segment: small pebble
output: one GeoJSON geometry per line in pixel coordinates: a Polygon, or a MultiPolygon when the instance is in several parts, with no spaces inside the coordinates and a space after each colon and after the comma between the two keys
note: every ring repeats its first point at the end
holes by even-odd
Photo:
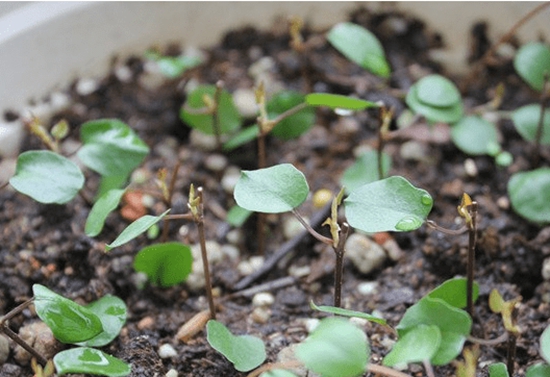
{"type": "Polygon", "coordinates": [[[256,99],[254,91],[250,89],[242,88],[238,88],[233,94],[233,101],[236,107],[241,115],[246,118],[253,118],[257,116],[258,112],[258,106],[256,103],[256,99]]]}
{"type": "Polygon", "coordinates": [[[402,250],[395,239],[391,238],[384,242],[382,246],[383,248],[386,252],[389,258],[393,261],[398,261],[402,258],[404,254],[402,250]]]}
{"type": "Polygon", "coordinates": [[[236,246],[228,244],[225,244],[221,246],[222,252],[223,255],[228,257],[229,259],[233,261],[237,260],[240,256],[240,252],[239,250],[236,246]]]}
{"type": "Polygon", "coordinates": [[[357,292],[364,296],[372,295],[377,293],[378,289],[378,284],[375,280],[371,282],[363,282],[357,285],[357,292]]]}
{"type": "Polygon", "coordinates": [[[53,112],[58,112],[67,109],[70,105],[70,101],[71,103],[70,97],[66,94],[58,91],[53,93],[50,96],[50,105],[52,109],[53,112]]]}
{"type": "Polygon", "coordinates": [[[504,196],[497,198],[497,202],[496,202],[498,207],[503,210],[508,210],[510,206],[510,202],[508,198],[509,197],[504,196]]]}
{"type": "Polygon", "coordinates": [[[178,374],[177,370],[173,369],[170,369],[165,375],[165,377],[178,377],[178,374]]]}
{"type": "Polygon", "coordinates": [[[358,233],[354,233],[348,237],[345,245],[346,251],[346,255],[360,272],[366,275],[383,264],[387,257],[387,256],[382,247],[377,244],[364,235],[358,233]]]}
{"type": "Polygon", "coordinates": [[[203,151],[208,152],[214,151],[217,147],[217,143],[215,135],[208,135],[201,132],[196,129],[192,129],[189,136],[190,140],[190,143],[203,151]]]}
{"type": "Polygon", "coordinates": [[[262,324],[266,324],[269,320],[271,316],[271,311],[269,308],[263,307],[256,307],[251,314],[250,317],[255,323],[262,324]]]}
{"type": "Polygon", "coordinates": [[[312,201],[315,208],[319,209],[322,208],[333,199],[333,194],[331,190],[327,189],[318,189],[313,195],[312,201]]]}
{"type": "Polygon", "coordinates": [[[249,275],[262,266],[264,262],[264,257],[260,256],[254,256],[250,258],[251,259],[241,261],[238,265],[237,268],[239,272],[242,276],[246,276],[249,275]]]}
{"type": "Polygon", "coordinates": [[[0,157],[9,158],[15,158],[19,154],[20,148],[24,133],[24,127],[20,121],[16,121],[12,122],[0,122],[0,157]]]}
{"type": "Polygon", "coordinates": [[[81,78],[76,84],[76,90],[77,94],[81,96],[85,96],[89,95],[93,93],[98,89],[99,85],[99,84],[98,80],[89,78],[81,78]]]}
{"type": "Polygon", "coordinates": [[[4,363],[5,363],[9,356],[10,350],[9,344],[9,340],[4,336],[0,334],[0,365],[4,363]]]}
{"type": "Polygon", "coordinates": [[[174,347],[170,344],[167,343],[160,346],[158,351],[158,355],[163,359],[173,358],[177,356],[178,354],[174,347]]]}
{"type": "Polygon", "coordinates": [[[273,295],[271,293],[265,292],[262,292],[255,294],[252,300],[253,305],[257,307],[264,306],[270,306],[274,303],[275,299],[273,295]]]}
{"type": "MultiPolygon", "coordinates": [[[[285,215],[283,221],[283,234],[286,239],[291,239],[299,234],[304,231],[304,227],[294,215],[285,215]]],[[[304,219],[307,223],[309,221],[307,217],[304,217],[304,219]]]]}
{"type": "Polygon", "coordinates": [[[428,156],[428,152],[425,144],[417,141],[411,140],[402,144],[400,150],[400,154],[402,158],[406,160],[421,161],[425,161],[428,156]]]}
{"type": "Polygon", "coordinates": [[[476,177],[478,174],[478,170],[476,164],[474,160],[470,158],[466,158],[464,162],[464,168],[467,175],[471,177],[476,177]]]}
{"type": "Polygon", "coordinates": [[[226,169],[224,176],[222,177],[221,184],[222,188],[224,189],[226,193],[231,194],[232,194],[237,183],[240,177],[241,173],[240,169],[234,166],[231,166],[226,169]]]}
{"type": "MultiPolygon", "coordinates": [[[[19,336],[38,352],[48,359],[52,358],[63,346],[57,341],[49,327],[44,322],[38,321],[27,325],[22,326],[19,330],[19,336]]],[[[14,353],[14,359],[18,361],[20,364],[27,365],[31,358],[30,354],[20,346],[16,346],[14,353]]]]}
{"type": "Polygon", "coordinates": [[[310,334],[317,328],[320,322],[320,320],[316,318],[308,318],[304,320],[304,326],[307,332],[310,334]]]}
{"type": "Polygon", "coordinates": [[[132,73],[131,69],[127,66],[126,65],[122,65],[115,68],[114,73],[116,77],[120,82],[127,83],[131,81],[132,79],[132,73]]]}
{"type": "Polygon", "coordinates": [[[307,265],[303,266],[299,266],[291,265],[288,270],[289,275],[296,278],[299,278],[307,276],[311,273],[311,266],[307,265]]]}
{"type": "Polygon", "coordinates": [[[206,168],[214,172],[219,172],[223,170],[227,167],[228,161],[227,157],[223,155],[219,154],[210,154],[205,160],[205,164],[206,168]]]}
{"type": "Polygon", "coordinates": [[[143,318],[138,322],[137,327],[139,330],[152,329],[155,324],[155,320],[151,316],[147,316],[143,318]]]}
{"type": "Polygon", "coordinates": [[[550,258],[545,258],[542,265],[542,276],[544,280],[549,281],[550,281],[550,258]]]}
{"type": "Polygon", "coordinates": [[[144,72],[139,76],[138,80],[141,87],[151,90],[155,90],[159,88],[166,82],[166,78],[163,74],[159,68],[157,62],[149,61],[144,64],[144,72]]]}
{"type": "Polygon", "coordinates": [[[226,236],[226,240],[231,244],[234,245],[239,245],[243,240],[243,235],[241,229],[236,228],[229,231],[226,236]]]}

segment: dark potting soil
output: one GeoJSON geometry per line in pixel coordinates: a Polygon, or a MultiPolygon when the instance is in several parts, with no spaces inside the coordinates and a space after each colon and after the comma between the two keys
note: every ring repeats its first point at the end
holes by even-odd
{"type": "MultiPolygon", "coordinates": [[[[230,165],[243,169],[256,169],[256,145],[252,142],[230,153],[206,151],[191,140],[189,128],[177,116],[186,97],[185,86],[191,83],[212,84],[221,79],[229,92],[255,88],[249,68],[261,60],[270,64],[266,73],[274,85],[303,92],[319,91],[349,95],[375,101],[381,100],[395,108],[397,118],[405,108],[403,95],[422,74],[435,73],[447,74],[445,67],[431,59],[430,51],[445,45],[440,35],[429,30],[423,21],[394,11],[374,13],[362,8],[350,12],[350,20],[374,32],[382,43],[393,71],[388,85],[347,60],[324,40],[322,31],[304,29],[304,38],[312,44],[306,59],[289,48],[288,29],[279,25],[267,31],[246,27],[228,32],[218,45],[204,50],[206,62],[175,79],[149,86],[145,60],[140,56],[114,60],[112,72],[100,80],[97,89],[86,95],[79,94],[76,82],[69,90],[72,105],[53,116],[48,126],[63,118],[72,126],[72,133],[65,145],[68,153],[74,152],[79,126],[90,119],[117,118],[132,126],[152,149],[140,172],[150,179],[138,188],[148,192],[157,190],[153,181],[161,167],[172,173],[178,160],[182,163],[176,181],[173,212],[185,213],[189,184],[205,187],[207,239],[222,245],[228,244],[228,227],[223,216],[234,200],[221,186],[223,171],[216,172],[205,162],[213,155],[224,155],[230,165]],[[123,79],[115,72],[122,67],[130,74],[123,79]]],[[[78,302],[87,303],[109,293],[122,298],[128,306],[128,320],[119,337],[104,350],[133,363],[132,376],[159,376],[174,368],[180,376],[239,376],[231,364],[207,344],[204,330],[185,343],[174,338],[180,327],[196,314],[208,308],[202,288],[195,292],[184,283],[168,289],[139,284],[132,264],[135,253],[151,242],[145,236],[105,254],[104,244],[113,240],[129,222],[117,213],[110,216],[103,232],[96,239],[85,236],[83,227],[91,205],[80,196],[66,205],[42,205],[6,187],[0,194],[0,312],[5,313],[32,296],[32,285],[38,283],[78,302]],[[158,349],[163,344],[172,344],[177,356],[160,359],[158,349]]],[[[548,323],[550,283],[542,280],[543,245],[548,244],[548,237],[538,236],[542,229],[517,216],[508,205],[506,183],[512,173],[530,168],[531,148],[517,133],[509,120],[498,121],[503,149],[513,154],[515,163],[506,168],[498,167],[490,156],[470,157],[459,151],[448,138],[448,126],[438,126],[444,138],[441,142],[421,132],[395,132],[384,149],[394,160],[390,174],[404,176],[416,186],[428,190],[434,198],[434,208],[429,218],[444,226],[456,228],[457,210],[463,191],[479,203],[478,239],[475,278],[480,287],[473,332],[476,337],[495,338],[504,332],[499,316],[488,309],[488,294],[496,287],[506,299],[522,296],[517,318],[522,332],[517,344],[516,373],[522,376],[529,365],[539,361],[538,338],[548,323]],[[419,152],[412,157],[402,147],[411,140],[419,152]],[[467,159],[476,166],[474,174],[464,167],[467,159]]],[[[235,333],[261,336],[268,351],[268,361],[274,361],[282,349],[307,337],[306,320],[325,316],[310,309],[309,303],[332,305],[334,259],[331,251],[322,248],[309,236],[303,237],[281,261],[244,287],[238,264],[257,255],[255,216],[243,225],[238,257],[213,266],[213,281],[218,293],[218,319],[235,333]],[[266,288],[275,298],[264,321],[251,302],[251,295],[239,294],[241,288],[249,288],[289,277],[289,268],[301,267],[310,273],[285,286],[266,288]]],[[[464,275],[468,236],[449,236],[422,226],[418,231],[385,235],[396,242],[402,253],[368,274],[361,274],[348,259],[345,263],[343,305],[348,308],[371,313],[376,309],[395,327],[408,307],[446,279],[464,275]],[[366,293],[358,288],[372,281],[375,290],[366,293]]],[[[306,175],[312,192],[324,188],[338,193],[342,172],[354,162],[353,149],[361,145],[376,146],[377,111],[368,111],[342,118],[327,110],[318,109],[315,127],[298,139],[284,142],[275,138],[268,138],[268,165],[290,161],[306,175]]],[[[466,111],[490,101],[497,85],[502,82],[507,87],[501,109],[508,110],[539,100],[515,74],[510,59],[500,58],[464,87],[466,111]]],[[[380,363],[395,336],[385,328],[370,323],[364,325],[372,350],[371,363],[380,363]]],[[[269,216],[266,261],[279,250],[284,241],[281,224],[284,216],[269,216]]],[[[486,364],[506,360],[506,344],[481,347],[479,375],[486,375],[486,364]]],[[[194,225],[174,221],[170,226],[169,238],[191,244],[199,242],[194,225]]],[[[472,25],[472,61],[479,59],[489,46],[485,25],[472,25]]],[[[15,360],[13,350],[0,371],[0,376],[29,376],[31,367],[15,360]]],[[[9,321],[15,331],[37,320],[31,309],[9,321]]],[[[84,197],[92,197],[98,185],[98,176],[87,170],[84,197]]],[[[25,139],[23,150],[43,148],[31,135],[25,139]]],[[[318,211],[308,201],[299,211],[312,219],[318,211]]],[[[454,366],[435,367],[436,376],[453,376],[454,366]]],[[[159,199],[148,209],[151,214],[160,214],[166,207],[159,199]]],[[[543,149],[540,164],[547,167],[550,161],[548,148],[543,149]]],[[[416,376],[425,375],[423,369],[412,365],[407,373],[416,376]]],[[[169,46],[164,53],[179,53],[179,47],[169,46]]],[[[460,86],[465,77],[450,77],[460,86]]]]}

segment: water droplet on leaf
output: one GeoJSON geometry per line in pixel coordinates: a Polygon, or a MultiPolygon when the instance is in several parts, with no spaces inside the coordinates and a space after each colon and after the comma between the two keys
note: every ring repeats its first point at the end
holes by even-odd
{"type": "Polygon", "coordinates": [[[421,200],[422,204],[426,205],[427,206],[431,206],[433,204],[433,200],[431,196],[428,194],[424,194],[423,196],[422,194],[421,200]]]}
{"type": "Polygon", "coordinates": [[[396,229],[400,231],[410,231],[414,230],[418,228],[422,225],[423,221],[419,218],[414,216],[407,216],[403,218],[395,225],[396,229]]]}

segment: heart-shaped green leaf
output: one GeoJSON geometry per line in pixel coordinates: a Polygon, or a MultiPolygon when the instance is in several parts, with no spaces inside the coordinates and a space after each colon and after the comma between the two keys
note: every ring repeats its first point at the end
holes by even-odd
{"type": "Polygon", "coordinates": [[[347,96],[327,93],[311,93],[305,96],[305,101],[308,105],[316,107],[322,106],[331,108],[332,109],[343,109],[355,111],[358,111],[373,107],[379,107],[379,105],[373,102],[347,96]]]}
{"type": "MultiPolygon", "coordinates": [[[[446,281],[426,295],[427,297],[440,299],[452,306],[461,309],[465,308],[467,305],[467,295],[466,291],[467,285],[467,280],[464,278],[454,278],[446,281]]],[[[479,285],[474,281],[473,288],[473,301],[477,300],[479,293],[479,285]]]]}
{"type": "Polygon", "coordinates": [[[106,218],[112,211],[116,209],[125,191],[120,189],[112,189],[103,194],[94,204],[87,218],[85,226],[85,232],[87,236],[94,237],[100,233],[103,228],[106,218]]]}
{"type": "MultiPolygon", "coordinates": [[[[307,131],[313,126],[315,119],[315,112],[313,108],[307,107],[281,121],[272,129],[271,134],[284,140],[290,140],[298,137],[307,131]]],[[[301,93],[293,91],[283,91],[275,95],[267,104],[266,109],[270,119],[274,119],[279,115],[305,102],[305,98],[301,93]]]]}
{"type": "Polygon", "coordinates": [[[382,167],[383,177],[379,177],[378,164],[378,153],[373,150],[369,150],[358,157],[354,163],[345,170],[340,181],[342,186],[344,186],[348,193],[363,185],[376,181],[385,177],[388,173],[392,165],[391,157],[385,153],[382,153],[382,167]]]}
{"type": "Polygon", "coordinates": [[[544,167],[526,172],[521,172],[513,174],[508,182],[508,191],[513,209],[521,216],[531,221],[538,223],[550,223],[550,168],[544,167]]]}
{"type": "Polygon", "coordinates": [[[386,59],[382,45],[373,33],[359,25],[348,22],[344,22],[336,25],[331,29],[327,35],[328,42],[351,61],[374,74],[384,78],[389,78],[391,69],[386,59]]]}
{"type": "Polygon", "coordinates": [[[452,139],[456,146],[465,153],[471,155],[493,155],[494,150],[500,150],[500,148],[496,126],[492,123],[478,116],[465,116],[453,126],[452,125],[451,132],[452,139]]]}
{"type": "Polygon", "coordinates": [[[193,260],[191,250],[189,246],[176,242],[169,242],[171,243],[156,244],[143,248],[136,256],[134,262],[134,270],[145,273],[152,284],[163,287],[170,287],[184,281],[191,272],[193,260]]]}
{"type": "Polygon", "coordinates": [[[296,355],[305,365],[309,369],[325,377],[352,377],[361,375],[364,373],[370,353],[365,333],[345,319],[336,317],[329,317],[321,320],[318,326],[304,342],[299,345],[296,350],[296,355]]]}
{"type": "Polygon", "coordinates": [[[165,216],[166,216],[171,209],[165,210],[165,212],[158,216],[146,215],[136,220],[123,230],[119,235],[112,243],[105,246],[106,251],[109,251],[116,247],[118,247],[130,241],[140,235],[146,231],[152,226],[161,220],[165,216]]]}
{"type": "Polygon", "coordinates": [[[506,366],[504,363],[500,362],[499,363],[495,363],[490,365],[488,369],[489,373],[489,377],[509,377],[508,371],[506,366]]]}
{"type": "Polygon", "coordinates": [[[117,119],[101,119],[84,123],[81,127],[81,138],[83,145],[77,154],[80,160],[89,168],[104,176],[117,176],[130,174],[136,167],[140,165],[149,152],[149,148],[137,135],[129,126],[117,119]]]}
{"type": "MultiPolygon", "coordinates": [[[[525,140],[534,142],[536,138],[539,121],[541,114],[541,105],[533,104],[521,107],[512,112],[511,117],[515,127],[518,132],[525,140]]],[[[545,109],[544,115],[542,135],[540,143],[544,145],[550,145],[550,109],[545,109]]]]}
{"type": "Polygon", "coordinates": [[[127,315],[127,308],[124,302],[118,297],[110,295],[106,295],[85,307],[100,319],[103,329],[103,331],[96,336],[78,344],[82,346],[97,347],[101,347],[108,344],[117,337],[126,321],[127,315]]]}
{"type": "Polygon", "coordinates": [[[84,184],[84,177],[80,169],[73,162],[62,156],[50,151],[28,151],[20,154],[17,160],[15,175],[9,181],[12,186],[18,191],[29,196],[35,200],[42,203],[50,203],[63,204],[68,202],[75,197],[84,184]]]}
{"type": "Polygon", "coordinates": [[[74,373],[98,375],[112,377],[121,377],[129,375],[131,371],[131,366],[123,361],[96,349],[84,347],[79,347],[59,352],[55,355],[53,359],[56,370],[59,375],[74,373]]]}
{"type": "Polygon", "coordinates": [[[266,358],[266,354],[265,347],[261,339],[249,335],[235,336],[221,323],[215,320],[210,320],[207,324],[207,340],[212,347],[226,357],[230,362],[234,364],[236,370],[242,372],[246,372],[255,368],[264,362],[266,358]]]}
{"type": "Polygon", "coordinates": [[[443,365],[447,364],[459,355],[462,349],[464,343],[471,330],[472,322],[471,318],[465,311],[456,308],[448,304],[443,300],[429,297],[425,297],[407,310],[405,314],[396,328],[398,332],[399,338],[404,337],[407,332],[421,325],[437,326],[441,334],[441,341],[437,351],[430,360],[435,365],[443,365]]]}
{"type": "Polygon", "coordinates": [[[34,302],[37,314],[41,320],[45,322],[52,331],[54,335],[60,342],[65,343],[72,344],[88,340],[101,333],[103,329],[100,319],[91,311],[87,308],[79,305],[74,302],[55,293],[44,286],[37,284],[33,284],[34,302]]]}
{"type": "MultiPolygon", "coordinates": [[[[217,89],[215,85],[203,85],[195,89],[187,98],[185,103],[180,112],[180,118],[191,127],[197,129],[206,134],[212,135],[216,132],[213,127],[213,115],[209,114],[201,114],[197,113],[206,107],[203,96],[207,96],[213,100],[217,89]]],[[[232,95],[225,90],[222,89],[218,106],[218,117],[220,121],[220,133],[225,134],[236,130],[241,126],[242,120],[240,115],[233,102],[232,95]]]]}
{"type": "Polygon", "coordinates": [[[514,67],[522,79],[530,85],[535,90],[540,91],[543,89],[545,73],[546,74],[550,73],[550,50],[546,44],[535,42],[524,45],[518,50],[514,59],[514,67]]]}
{"type": "Polygon", "coordinates": [[[438,327],[434,325],[418,325],[400,337],[389,353],[383,358],[383,364],[389,366],[405,367],[410,363],[415,363],[422,362],[426,360],[431,360],[439,349],[441,342],[441,333],[438,327]]]}
{"type": "Polygon", "coordinates": [[[235,187],[234,193],[234,197],[238,205],[243,208],[252,211],[267,213],[279,213],[291,211],[305,201],[309,192],[309,187],[304,175],[297,169],[293,165],[286,163],[267,168],[250,171],[242,171],[241,176],[235,187]]]}
{"type": "Polygon", "coordinates": [[[345,199],[346,213],[347,220],[351,226],[365,232],[400,231],[410,231],[418,228],[423,224],[433,205],[433,200],[427,191],[415,187],[403,177],[395,176],[370,183],[357,188],[345,199]]]}

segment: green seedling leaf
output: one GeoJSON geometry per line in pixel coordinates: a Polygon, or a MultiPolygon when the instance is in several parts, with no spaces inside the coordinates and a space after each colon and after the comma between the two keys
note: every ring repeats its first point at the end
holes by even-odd
{"type": "Polygon", "coordinates": [[[257,124],[247,127],[240,131],[234,136],[227,141],[223,146],[223,150],[230,151],[244,145],[257,138],[259,134],[259,128],[257,124]]]}
{"type": "MultiPolygon", "coordinates": [[[[466,294],[467,280],[464,278],[454,278],[446,281],[426,295],[433,299],[440,299],[452,306],[461,309],[465,308],[467,305],[467,292],[466,294]]],[[[473,288],[473,302],[477,300],[479,293],[479,285],[474,281],[473,288]]]]}
{"type": "Polygon", "coordinates": [[[128,175],[138,166],[149,153],[149,148],[137,135],[129,126],[117,119],[101,119],[84,123],[81,127],[80,134],[83,145],[80,149],[77,154],[80,160],[89,168],[104,176],[113,176],[128,175]]]}
{"type": "Polygon", "coordinates": [[[112,211],[116,209],[125,191],[125,190],[114,189],[107,192],[100,197],[93,206],[86,221],[85,230],[86,235],[90,237],[94,237],[98,235],[103,228],[106,218],[112,211]]]}
{"type": "MultiPolygon", "coordinates": [[[[512,112],[511,118],[518,133],[526,140],[532,142],[536,140],[537,129],[541,113],[541,105],[533,104],[521,107],[512,112]]],[[[540,143],[544,145],[550,145],[550,109],[545,109],[544,115],[542,135],[540,143]]]]}
{"type": "MultiPolygon", "coordinates": [[[[213,85],[200,86],[196,89],[188,96],[186,101],[180,112],[180,118],[191,127],[197,129],[203,133],[211,135],[216,134],[213,125],[213,114],[199,114],[193,113],[205,108],[206,105],[203,99],[205,95],[214,99],[217,88],[213,85]]],[[[226,134],[236,130],[241,126],[242,120],[240,115],[234,104],[230,93],[222,89],[218,106],[218,115],[220,122],[220,134],[226,134]]]]}
{"type": "Polygon", "coordinates": [[[492,123],[478,116],[466,116],[451,127],[451,134],[453,142],[460,150],[469,155],[494,155],[493,151],[499,152],[500,148],[496,126],[492,123]]]}
{"type": "Polygon", "coordinates": [[[547,326],[545,330],[543,332],[540,338],[540,353],[543,358],[546,362],[550,364],[550,326],[547,326]]]}
{"type": "Polygon", "coordinates": [[[544,75],[550,72],[550,50],[546,44],[535,42],[523,45],[518,51],[514,59],[514,68],[522,79],[532,88],[538,91],[542,91],[544,83],[544,75]]]}
{"type": "Polygon", "coordinates": [[[281,369],[276,369],[268,371],[267,371],[261,374],[260,377],[297,377],[295,374],[289,371],[281,369]]]}
{"type": "Polygon", "coordinates": [[[374,34],[359,25],[347,22],[336,24],[327,35],[327,39],[331,44],[335,48],[350,60],[367,70],[380,77],[386,78],[390,77],[391,69],[386,59],[384,51],[381,44],[374,34]]]}
{"type": "Polygon", "coordinates": [[[252,212],[241,207],[237,205],[235,205],[228,211],[226,221],[231,225],[235,227],[241,227],[246,221],[250,216],[252,212]]]}
{"type": "Polygon", "coordinates": [[[234,198],[239,206],[250,211],[269,213],[279,213],[291,211],[305,201],[309,192],[309,187],[304,175],[291,164],[286,163],[267,168],[250,171],[242,171],[241,175],[234,189],[234,198]]]}
{"type": "Polygon", "coordinates": [[[56,370],[59,375],[75,373],[98,375],[113,377],[121,377],[129,375],[131,371],[131,366],[123,361],[96,349],[84,347],[79,347],[59,352],[55,355],[53,359],[56,370]]]}
{"type": "MultiPolygon", "coordinates": [[[[315,122],[315,112],[313,108],[307,107],[279,122],[272,130],[271,134],[284,140],[288,140],[296,138],[309,130],[315,122]]],[[[305,102],[305,97],[300,93],[293,91],[282,91],[274,96],[267,104],[266,108],[269,119],[274,119],[279,115],[305,102]]]]}
{"type": "Polygon", "coordinates": [[[345,200],[346,212],[348,221],[351,226],[365,232],[400,231],[410,231],[418,228],[423,224],[433,205],[433,200],[427,191],[415,187],[403,177],[395,176],[370,183],[353,190],[345,200]]]}
{"type": "Polygon", "coordinates": [[[308,369],[325,377],[352,377],[362,375],[366,367],[370,352],[365,334],[358,328],[343,318],[331,317],[321,320],[318,326],[304,342],[299,345],[296,350],[296,357],[303,362],[308,369]]]}
{"type": "Polygon", "coordinates": [[[221,323],[215,320],[210,320],[207,324],[207,339],[210,345],[217,351],[224,355],[228,360],[234,364],[235,369],[241,372],[247,372],[257,367],[263,363],[267,357],[264,344],[261,339],[249,335],[235,336],[221,323]]]}
{"type": "Polygon", "coordinates": [[[384,177],[379,177],[378,168],[378,152],[371,150],[364,153],[359,157],[356,160],[352,165],[345,170],[340,181],[341,185],[345,188],[348,193],[351,192],[361,186],[376,181],[385,177],[391,168],[392,161],[390,156],[386,153],[382,153],[382,169],[384,177]]]}
{"type": "Polygon", "coordinates": [[[456,308],[448,304],[442,300],[429,297],[424,297],[417,303],[408,309],[396,328],[400,338],[404,336],[409,331],[421,325],[437,326],[441,334],[441,342],[437,351],[430,360],[435,365],[446,365],[459,355],[462,349],[464,343],[471,330],[472,322],[471,318],[465,311],[456,308]]]}
{"type": "Polygon", "coordinates": [[[65,204],[75,197],[84,184],[84,177],[80,169],[73,162],[62,156],[50,151],[28,151],[20,154],[17,160],[15,175],[9,179],[10,184],[18,191],[28,196],[41,203],[46,203],[65,204]]]}
{"type": "Polygon", "coordinates": [[[400,337],[389,353],[383,358],[383,365],[390,366],[405,367],[410,363],[415,363],[422,362],[426,360],[431,360],[437,352],[441,343],[441,333],[439,329],[436,325],[418,325],[400,337]]]}
{"type": "Polygon", "coordinates": [[[347,96],[335,94],[323,93],[312,93],[305,96],[305,101],[308,105],[316,107],[322,107],[320,106],[328,107],[332,109],[342,109],[355,111],[359,111],[373,107],[380,107],[377,103],[347,96]]]}
{"type": "Polygon", "coordinates": [[[134,262],[134,270],[145,273],[152,284],[163,287],[170,287],[180,283],[186,279],[191,272],[193,260],[191,250],[189,246],[176,242],[169,242],[171,243],[155,244],[142,249],[136,256],[134,262]]]}
{"type": "Polygon", "coordinates": [[[381,325],[387,325],[387,323],[384,319],[367,313],[356,311],[346,309],[332,306],[317,306],[312,300],[309,305],[313,310],[349,317],[353,317],[365,319],[369,321],[377,323],[381,325]]]}
{"type": "MultiPolygon", "coordinates": [[[[546,377],[550,376],[550,365],[541,363],[538,363],[533,365],[527,369],[525,377],[546,377]]],[[[489,376],[492,377],[494,376],[489,376]]]]}
{"type": "Polygon", "coordinates": [[[550,223],[550,168],[544,167],[535,170],[513,174],[508,183],[508,191],[513,209],[521,216],[536,223],[550,223]]]}
{"type": "Polygon", "coordinates": [[[489,377],[509,377],[509,376],[506,365],[502,362],[498,362],[498,363],[491,364],[488,369],[489,373],[489,377]]]}
{"type": "Polygon", "coordinates": [[[102,324],[99,318],[89,309],[78,304],[55,293],[44,286],[37,284],[33,284],[34,302],[37,314],[41,320],[45,322],[52,331],[54,335],[60,342],[65,343],[72,344],[88,340],[100,334],[103,330],[102,324]]]}
{"type": "Polygon", "coordinates": [[[107,295],[90,304],[86,307],[100,319],[102,325],[103,331],[96,336],[78,344],[82,346],[97,347],[101,347],[108,344],[118,336],[127,318],[127,308],[124,302],[118,297],[110,295],[107,295]]]}
{"type": "Polygon", "coordinates": [[[489,306],[491,310],[495,313],[501,313],[504,308],[505,304],[505,302],[503,298],[499,292],[495,289],[493,289],[490,294],[489,297],[489,306]]]}
{"type": "Polygon", "coordinates": [[[107,192],[113,190],[120,189],[126,185],[128,181],[128,175],[118,175],[116,176],[101,176],[100,180],[100,184],[98,189],[96,193],[96,197],[95,200],[97,200],[107,192]]]}
{"type": "Polygon", "coordinates": [[[166,216],[171,209],[165,210],[165,212],[158,216],[146,215],[136,220],[123,230],[122,232],[111,244],[107,244],[105,248],[107,252],[113,249],[113,248],[118,247],[130,241],[140,235],[146,231],[152,226],[161,220],[165,216],[166,216]]]}
{"type": "Polygon", "coordinates": [[[430,122],[434,122],[454,123],[461,119],[463,115],[463,105],[460,93],[455,85],[448,79],[440,75],[430,75],[421,79],[412,86],[406,96],[406,103],[415,113],[423,115],[430,122]]]}
{"type": "Polygon", "coordinates": [[[171,56],[163,56],[153,51],[150,51],[145,54],[147,58],[156,62],[161,73],[165,76],[169,78],[176,78],[180,76],[187,70],[196,67],[202,63],[202,59],[197,56],[179,56],[175,57],[171,56]]]}

